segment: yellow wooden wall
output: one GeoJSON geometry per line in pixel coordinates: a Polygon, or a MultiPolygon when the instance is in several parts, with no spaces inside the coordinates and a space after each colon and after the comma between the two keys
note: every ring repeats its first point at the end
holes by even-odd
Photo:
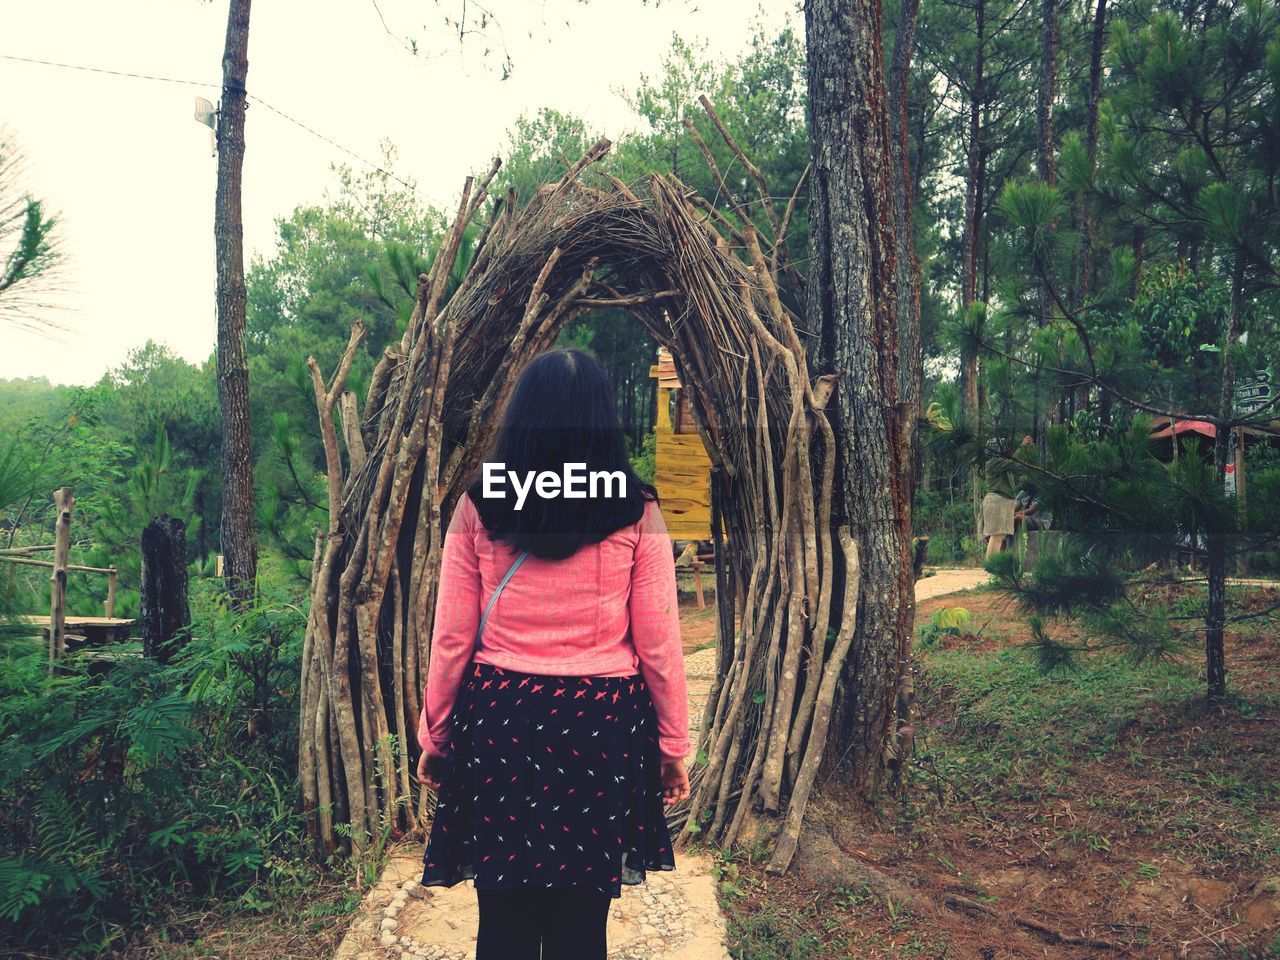
{"type": "Polygon", "coordinates": [[[710,475],[711,461],[698,432],[674,434],[669,413],[672,390],[664,387],[658,390],[658,410],[655,428],[655,485],[658,490],[665,522],[671,537],[677,540],[711,540],[710,517],[710,475]]]}

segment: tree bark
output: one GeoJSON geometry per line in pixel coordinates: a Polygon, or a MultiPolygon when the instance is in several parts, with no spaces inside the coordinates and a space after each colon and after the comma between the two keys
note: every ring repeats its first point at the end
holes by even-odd
{"type": "MultiPolygon", "coordinates": [[[[889,99],[892,150],[894,165],[893,198],[900,368],[899,373],[899,409],[903,451],[905,531],[909,543],[913,528],[914,497],[920,475],[918,428],[921,419],[922,343],[920,320],[920,265],[915,251],[909,116],[909,80],[920,0],[901,0],[889,73],[889,99]]],[[[900,698],[894,724],[893,759],[895,777],[900,759],[912,751],[913,710],[900,698]]],[[[915,591],[911,588],[903,598],[908,622],[915,623],[915,591]]],[[[921,562],[918,556],[912,560],[912,581],[920,576],[921,562]]],[[[911,672],[910,663],[904,663],[901,672],[905,678],[911,672]]],[[[921,541],[920,548],[927,548],[927,541],[921,541]]]]}
{"type": "Polygon", "coordinates": [[[1053,108],[1056,92],[1058,41],[1058,0],[1043,0],[1041,32],[1041,65],[1037,101],[1038,139],[1038,170],[1041,180],[1050,185],[1055,182],[1055,139],[1053,121],[1053,108]]]}
{"type": "Polygon", "coordinates": [[[831,756],[843,757],[839,772],[869,794],[879,786],[894,709],[895,693],[910,635],[910,607],[904,602],[911,587],[904,451],[899,416],[899,342],[893,206],[894,164],[881,47],[882,12],[879,0],[810,0],[805,9],[812,164],[808,322],[820,326],[837,376],[838,445],[844,514],[861,549],[860,589],[846,595],[862,597],[851,649],[843,668],[831,731],[831,756]]]}
{"type": "MultiPolygon", "coordinates": [[[[1102,56],[1104,47],[1107,0],[1097,0],[1090,52],[1090,72],[1086,127],[1086,152],[1091,178],[1095,169],[1098,140],[1099,108],[1101,94],[1102,56]]],[[[1081,232],[1081,238],[1073,300],[1073,307],[1079,307],[1090,293],[1092,285],[1094,231],[1095,227],[1092,208],[1092,188],[1086,184],[1079,201],[1078,216],[1081,232]]]]}
{"type": "Polygon", "coordinates": [[[51,609],[49,631],[49,645],[48,649],[50,670],[66,652],[65,624],[70,540],[70,528],[75,501],[71,486],[64,486],[53,492],[56,517],[55,524],[55,547],[50,582],[51,609]]]}
{"type": "Polygon", "coordinates": [[[896,29],[889,76],[888,100],[892,128],[891,144],[894,170],[893,185],[893,214],[900,356],[899,386],[907,453],[905,466],[909,491],[913,489],[916,473],[916,427],[919,414],[922,367],[920,316],[920,268],[914,245],[912,182],[909,147],[909,118],[908,99],[910,71],[920,0],[902,0],[896,29]]]}
{"type": "MultiPolygon", "coordinates": [[[[982,140],[982,113],[985,82],[986,0],[976,0],[976,43],[973,81],[969,101],[967,162],[961,295],[963,311],[967,314],[977,298],[977,286],[985,194],[985,147],[982,140]]],[[[961,358],[960,383],[964,408],[970,419],[976,421],[978,410],[978,358],[976,352],[961,358]]]]}
{"type": "Polygon", "coordinates": [[[223,82],[217,129],[218,163],[215,220],[218,331],[217,340],[217,370],[222,433],[221,464],[223,503],[221,526],[221,549],[224,556],[224,577],[230,594],[237,604],[249,600],[255,588],[257,560],[248,367],[245,341],[246,293],[243,265],[241,182],[245,144],[244,129],[246,106],[247,48],[251,0],[231,0],[223,60],[223,82]]]}
{"type": "Polygon", "coordinates": [[[182,520],[163,514],[153,519],[141,534],[140,616],[138,624],[145,656],[163,663],[169,662],[190,626],[186,559],[185,524],[182,520]]]}
{"type": "MultiPolygon", "coordinates": [[[[1208,698],[1214,702],[1226,696],[1226,673],[1224,649],[1228,530],[1219,528],[1207,535],[1208,573],[1205,642],[1208,698]]],[[[1227,329],[1222,348],[1223,363],[1219,404],[1219,421],[1229,420],[1234,408],[1234,371],[1233,342],[1238,334],[1243,278],[1241,254],[1236,253],[1231,281],[1227,329]]],[[[1220,424],[1216,430],[1214,448],[1215,478],[1220,490],[1225,484],[1225,475],[1230,446],[1230,431],[1220,424]]],[[[1231,512],[1222,517],[1222,524],[1229,525],[1231,512]]]]}
{"type": "MultiPolygon", "coordinates": [[[[1039,177],[1046,185],[1053,186],[1055,181],[1055,140],[1053,122],[1053,107],[1056,89],[1058,30],[1058,0],[1043,0],[1041,32],[1041,65],[1037,99],[1037,162],[1039,177]]],[[[1041,391],[1041,372],[1038,365],[1033,375],[1036,414],[1035,425],[1035,440],[1043,446],[1048,424],[1062,419],[1061,398],[1057,398],[1046,408],[1041,391]]],[[[1047,280],[1042,278],[1038,293],[1037,326],[1042,328],[1048,325],[1051,299],[1047,280]]],[[[1050,265],[1044,264],[1040,267],[1047,273],[1050,265]]]]}

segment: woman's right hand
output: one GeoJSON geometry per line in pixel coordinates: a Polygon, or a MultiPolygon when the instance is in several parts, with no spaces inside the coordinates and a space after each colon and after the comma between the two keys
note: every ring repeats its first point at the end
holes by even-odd
{"type": "Polygon", "coordinates": [[[690,797],[690,788],[688,774],[683,760],[662,763],[661,770],[661,779],[664,805],[669,807],[690,797]]]}

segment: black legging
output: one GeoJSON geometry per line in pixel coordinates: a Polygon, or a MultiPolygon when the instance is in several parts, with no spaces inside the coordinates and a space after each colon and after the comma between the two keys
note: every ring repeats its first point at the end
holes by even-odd
{"type": "Polygon", "coordinates": [[[606,893],[588,888],[570,887],[561,889],[534,888],[494,891],[478,889],[479,921],[476,960],[606,960],[606,926],[612,898],[606,893]]]}

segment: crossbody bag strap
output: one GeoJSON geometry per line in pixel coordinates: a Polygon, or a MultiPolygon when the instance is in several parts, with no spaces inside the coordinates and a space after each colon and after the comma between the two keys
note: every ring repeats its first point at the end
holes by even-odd
{"type": "Polygon", "coordinates": [[[484,628],[490,613],[503,590],[512,577],[528,556],[528,551],[523,551],[515,559],[495,589],[480,619],[476,634],[475,645],[478,649],[483,634],[484,628]]]}

